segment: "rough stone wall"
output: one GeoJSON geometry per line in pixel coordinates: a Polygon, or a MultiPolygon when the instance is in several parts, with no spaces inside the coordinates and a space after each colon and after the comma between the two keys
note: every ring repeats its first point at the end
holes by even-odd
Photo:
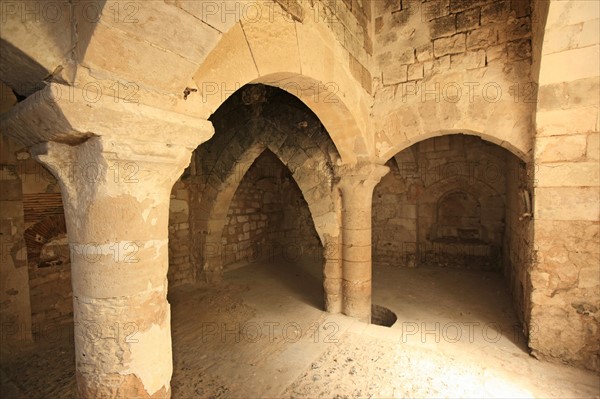
{"type": "Polygon", "coordinates": [[[72,328],[73,316],[73,304],[71,278],[71,267],[68,242],[65,232],[51,239],[40,248],[40,254],[34,265],[30,260],[29,274],[32,320],[34,339],[45,339],[53,330],[68,331],[72,328]]]}
{"type": "Polygon", "coordinates": [[[531,270],[532,289],[531,298],[530,346],[535,356],[575,364],[596,370],[600,369],[600,225],[599,129],[599,100],[600,40],[598,33],[600,6],[599,2],[577,1],[564,2],[550,1],[540,53],[539,89],[536,120],[534,209],[534,248],[537,256],[531,270]]]}
{"type": "Polygon", "coordinates": [[[506,221],[503,244],[502,258],[503,272],[513,297],[513,303],[520,321],[525,328],[524,332],[527,336],[530,317],[530,307],[529,300],[531,293],[531,283],[529,274],[534,252],[533,243],[532,198],[531,199],[533,178],[530,174],[531,170],[527,168],[525,164],[516,157],[506,156],[506,221]]]}
{"type": "Polygon", "coordinates": [[[0,323],[2,338],[0,342],[0,353],[5,354],[15,351],[23,341],[31,339],[31,321],[31,310],[29,294],[29,280],[27,262],[27,251],[25,241],[23,237],[24,229],[24,219],[21,178],[18,173],[18,162],[15,154],[20,146],[1,135],[0,164],[1,168],[0,181],[2,188],[0,192],[0,273],[2,277],[0,281],[0,323]]]}
{"type": "MultiPolygon", "coordinates": [[[[416,255],[417,229],[417,217],[416,210],[417,204],[416,185],[407,179],[405,165],[393,159],[385,165],[390,167],[390,172],[382,178],[380,183],[375,187],[373,197],[372,226],[372,253],[374,266],[383,264],[395,266],[414,267],[418,265],[416,255]]],[[[404,151],[410,152],[415,149],[411,148],[404,151]]]]}
{"type": "Polygon", "coordinates": [[[375,262],[412,267],[422,264],[434,264],[440,266],[499,270],[504,231],[505,175],[505,157],[509,155],[503,148],[486,142],[475,136],[451,135],[425,140],[399,153],[390,163],[392,170],[375,189],[373,201],[373,241],[375,262]]]}
{"type": "Polygon", "coordinates": [[[168,275],[169,285],[173,287],[185,283],[191,283],[195,281],[195,276],[193,268],[191,266],[191,255],[189,219],[189,203],[190,191],[189,186],[190,182],[187,170],[182,177],[175,183],[171,192],[171,196],[169,212],[169,266],[168,275]]]}
{"type": "Polygon", "coordinates": [[[409,142],[432,136],[444,131],[470,130],[499,145],[516,148],[525,153],[531,149],[531,114],[535,100],[535,90],[530,78],[531,58],[531,27],[529,2],[525,0],[388,0],[374,2],[374,29],[375,35],[374,74],[376,78],[375,103],[373,108],[376,145],[379,154],[387,159],[409,142]]]}
{"type": "Polygon", "coordinates": [[[241,262],[248,262],[271,259],[277,246],[276,242],[283,216],[283,212],[281,200],[278,190],[279,177],[274,169],[276,165],[270,157],[263,153],[256,160],[242,179],[237,189],[229,207],[222,236],[223,254],[223,266],[241,262]]]}
{"type": "Polygon", "coordinates": [[[314,229],[308,207],[290,173],[272,153],[265,151],[257,159],[247,172],[237,189],[228,211],[222,237],[224,252],[223,263],[225,267],[234,263],[282,259],[289,263],[305,257],[312,258],[320,247],[319,239],[314,229]]]}

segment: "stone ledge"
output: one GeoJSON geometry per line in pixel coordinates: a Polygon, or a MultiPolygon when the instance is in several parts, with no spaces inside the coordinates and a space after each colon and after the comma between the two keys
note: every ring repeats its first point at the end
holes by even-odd
{"type": "Polygon", "coordinates": [[[91,97],[96,94],[73,87],[52,83],[15,106],[11,111],[0,117],[0,131],[28,146],[44,142],[52,141],[69,144],[78,144],[93,136],[106,136],[116,139],[138,140],[144,142],[157,142],[194,148],[211,137],[214,132],[211,122],[201,119],[136,103],[131,103],[109,96],[91,97]]]}

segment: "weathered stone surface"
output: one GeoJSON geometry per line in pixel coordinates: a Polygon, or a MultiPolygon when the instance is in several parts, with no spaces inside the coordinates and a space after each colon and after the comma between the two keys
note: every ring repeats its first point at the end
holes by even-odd
{"type": "Polygon", "coordinates": [[[589,160],[594,160],[598,161],[600,158],[600,133],[594,133],[587,136],[587,151],[586,155],[589,160]]]}
{"type": "Polygon", "coordinates": [[[475,29],[479,27],[480,19],[480,8],[474,8],[469,10],[461,12],[456,15],[456,28],[458,32],[460,32],[475,29]]]}
{"type": "Polygon", "coordinates": [[[450,11],[453,12],[457,12],[461,11],[475,7],[480,4],[485,2],[485,0],[451,0],[450,3],[450,11]]]}
{"type": "Polygon", "coordinates": [[[578,49],[545,55],[546,64],[542,65],[540,72],[539,84],[543,85],[592,77],[596,77],[598,69],[600,68],[600,46],[596,45],[578,49]],[[590,61],[575,64],[571,61],[574,59],[584,59],[590,61]]]}
{"type": "Polygon", "coordinates": [[[448,38],[441,38],[434,41],[434,56],[439,57],[449,54],[455,54],[460,53],[466,50],[466,39],[465,34],[457,34],[448,38]]]}
{"type": "Polygon", "coordinates": [[[581,107],[561,110],[543,111],[537,113],[537,120],[538,134],[541,136],[546,136],[561,135],[566,133],[571,134],[578,134],[598,131],[598,109],[595,107],[581,107]]]}
{"type": "Polygon", "coordinates": [[[416,48],[415,55],[416,59],[418,62],[422,62],[430,60],[433,58],[433,45],[429,43],[420,47],[416,48]]]}
{"type": "Polygon", "coordinates": [[[90,101],[89,93],[79,89],[58,84],[52,84],[22,102],[0,118],[0,125],[2,131],[27,145],[50,141],[76,143],[84,141],[92,135],[107,136],[114,138],[130,138],[135,134],[141,141],[170,143],[187,138],[190,146],[199,141],[208,139],[214,133],[210,122],[197,118],[190,117],[134,103],[115,102],[113,97],[106,96],[90,101]],[[94,118],[89,117],[94,112],[101,118],[107,118],[103,124],[96,123],[94,118]]]}
{"type": "Polygon", "coordinates": [[[484,50],[480,50],[476,51],[472,51],[461,54],[451,55],[451,68],[460,70],[469,69],[480,68],[486,66],[486,55],[484,50]]]}
{"type": "MultiPolygon", "coordinates": [[[[168,304],[166,300],[166,271],[168,267],[166,246],[169,193],[164,187],[170,188],[189,160],[190,148],[181,150],[172,144],[171,164],[167,163],[167,154],[160,144],[146,144],[143,148],[156,156],[162,152],[162,163],[141,163],[134,154],[143,154],[139,147],[133,153],[130,146],[111,147],[105,139],[93,138],[73,148],[58,143],[35,147],[34,154],[47,165],[60,180],[64,192],[65,212],[73,256],[73,288],[75,321],[95,322],[99,325],[113,325],[117,323],[131,323],[139,329],[138,340],[134,346],[116,340],[112,346],[104,347],[107,355],[114,356],[109,365],[92,365],[94,357],[85,358],[86,354],[93,353],[97,344],[80,331],[75,332],[78,361],[79,385],[80,391],[97,390],[100,395],[111,390],[110,386],[94,385],[90,388],[87,382],[104,378],[118,370],[126,370],[137,375],[144,387],[145,395],[150,396],[162,389],[168,391],[172,369],[168,304]],[[136,162],[140,171],[133,185],[102,172],[91,188],[84,187],[91,182],[78,178],[71,180],[60,173],[62,163],[83,164],[87,162],[110,163],[113,159],[112,151],[120,151],[120,161],[136,162]],[[107,232],[100,227],[108,220],[113,220],[107,232]],[[155,304],[145,313],[141,311],[148,302],[155,304]],[[89,244],[105,242],[107,238],[110,244],[89,244]],[[134,214],[141,215],[143,219],[135,218],[134,214]]],[[[124,395],[135,394],[125,383],[122,387],[124,395]]]]}
{"type": "Polygon", "coordinates": [[[423,22],[442,17],[449,14],[449,0],[432,0],[434,1],[429,1],[422,4],[421,13],[423,22]]]}
{"type": "Polygon", "coordinates": [[[496,62],[503,63],[507,62],[507,53],[505,45],[499,45],[497,46],[493,46],[489,47],[486,51],[486,64],[489,63],[496,62]]]}
{"type": "Polygon", "coordinates": [[[483,28],[467,33],[466,46],[469,49],[475,49],[487,47],[493,45],[497,43],[497,31],[495,27],[492,26],[488,27],[481,27],[483,28]]]}
{"type": "Polygon", "coordinates": [[[349,56],[350,64],[350,70],[352,74],[357,80],[361,82],[362,87],[369,93],[373,92],[372,91],[372,80],[371,75],[367,68],[361,64],[351,55],[349,56]]]}
{"type": "Polygon", "coordinates": [[[231,28],[245,15],[255,15],[255,11],[249,1],[241,1],[234,4],[219,3],[208,0],[196,0],[192,1],[180,0],[171,0],[166,3],[171,3],[174,7],[178,7],[202,21],[211,27],[225,34],[231,28]]]}
{"type": "Polygon", "coordinates": [[[193,78],[198,88],[203,104],[208,107],[207,112],[210,114],[236,90],[244,84],[255,79],[259,76],[257,68],[253,60],[251,52],[247,44],[241,46],[238,44],[245,41],[244,32],[240,25],[236,25],[223,37],[218,46],[211,55],[200,67],[195,73],[193,78]],[[217,73],[228,78],[219,80],[210,77],[217,76],[217,73]],[[237,57],[234,59],[228,56],[234,51],[237,57]]]}
{"type": "MultiPolygon", "coordinates": [[[[220,38],[219,32],[209,25],[198,21],[194,15],[189,13],[187,7],[206,8],[208,2],[180,2],[183,9],[160,2],[152,2],[145,4],[133,4],[128,5],[112,0],[108,0],[102,8],[102,14],[98,16],[100,23],[118,31],[126,33],[128,37],[150,43],[155,47],[167,50],[178,55],[182,58],[200,64],[217,43],[220,38]],[[195,7],[190,3],[196,3],[195,7]],[[160,14],[160,18],[155,17],[160,14]]],[[[88,45],[88,50],[92,47],[101,43],[95,43],[96,35],[94,35],[92,40],[88,45]]],[[[112,57],[120,55],[114,53],[112,57]]],[[[106,41],[101,44],[106,45],[106,41]]]]}
{"type": "Polygon", "coordinates": [[[507,43],[508,61],[514,61],[525,60],[531,58],[532,53],[531,44],[531,40],[516,40],[518,41],[509,42],[507,43]]]}
{"type": "Polygon", "coordinates": [[[544,220],[575,221],[579,220],[586,221],[592,221],[597,220],[600,209],[600,195],[596,187],[540,187],[536,188],[535,203],[535,207],[536,217],[544,220]]]}
{"type": "Polygon", "coordinates": [[[198,63],[154,46],[147,42],[130,37],[103,24],[96,24],[93,29],[93,35],[87,48],[80,42],[78,50],[80,57],[84,58],[83,64],[85,68],[104,71],[116,81],[120,79],[142,86],[146,86],[165,93],[180,93],[184,88],[182,82],[186,82],[198,67],[198,63]],[[128,54],[130,56],[122,59],[116,55],[128,54]],[[167,76],[163,75],[164,70],[173,71],[167,76]]]}
{"type": "Polygon", "coordinates": [[[596,187],[600,186],[600,169],[597,162],[557,162],[555,163],[541,163],[537,165],[536,178],[536,185],[543,187],[596,187]]]}
{"type": "Polygon", "coordinates": [[[260,75],[266,75],[278,72],[300,72],[300,57],[298,51],[298,41],[296,37],[296,32],[294,24],[284,20],[282,15],[271,11],[261,3],[255,3],[260,6],[260,17],[246,22],[242,21],[242,26],[244,33],[260,75]],[[279,46],[273,46],[272,42],[277,42],[279,46]],[[278,55],[277,51],[281,51],[278,55]]]}
{"type": "Polygon", "coordinates": [[[393,64],[383,69],[382,73],[383,77],[383,85],[389,85],[396,84],[407,81],[408,65],[393,64]]]}
{"type": "Polygon", "coordinates": [[[47,4],[43,1],[36,0],[27,2],[17,1],[3,4],[2,13],[2,40],[0,44],[2,55],[0,62],[0,75],[3,82],[14,89],[20,95],[27,96],[43,87],[43,81],[50,75],[55,75],[58,79],[62,78],[61,70],[71,62],[71,30],[73,22],[70,13],[70,5],[66,3],[57,3],[47,4]]]}
{"type": "Polygon", "coordinates": [[[424,74],[423,64],[419,63],[417,64],[412,64],[408,66],[407,79],[408,81],[415,80],[419,80],[423,78],[424,74]]]}
{"type": "Polygon", "coordinates": [[[510,8],[510,0],[505,0],[503,1],[497,1],[490,4],[483,5],[481,9],[481,24],[484,24],[504,21],[509,18],[510,8]]]}
{"type": "Polygon", "coordinates": [[[341,194],[343,210],[342,217],[342,232],[343,254],[342,268],[343,280],[343,296],[344,300],[342,305],[343,313],[365,322],[370,322],[371,310],[371,210],[373,189],[383,176],[389,172],[389,168],[381,165],[364,163],[355,165],[344,165],[336,169],[336,173],[340,178],[338,185],[341,194]],[[352,247],[358,245],[358,249],[352,247]]]}
{"type": "Polygon", "coordinates": [[[433,20],[432,31],[431,36],[434,38],[438,38],[453,35],[456,31],[456,14],[451,14],[437,19],[433,20]]]}
{"type": "Polygon", "coordinates": [[[560,135],[562,136],[539,137],[536,141],[536,146],[535,155],[538,162],[574,161],[580,160],[586,155],[587,135],[560,135]]]}

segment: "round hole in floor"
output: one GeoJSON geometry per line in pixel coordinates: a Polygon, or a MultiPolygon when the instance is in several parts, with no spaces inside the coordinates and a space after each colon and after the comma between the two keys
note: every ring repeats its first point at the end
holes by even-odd
{"type": "Polygon", "coordinates": [[[387,327],[391,327],[397,320],[396,314],[389,309],[378,305],[372,304],[371,324],[374,324],[387,327]]]}

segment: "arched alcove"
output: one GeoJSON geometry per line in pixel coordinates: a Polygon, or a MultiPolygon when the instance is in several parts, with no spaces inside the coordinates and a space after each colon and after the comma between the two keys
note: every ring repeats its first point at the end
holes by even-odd
{"type": "MultiPolygon", "coordinates": [[[[328,263],[330,279],[340,278],[330,272],[337,267],[337,251],[330,251],[337,246],[340,231],[335,198],[337,193],[334,189],[334,165],[341,160],[337,149],[319,118],[299,99],[280,88],[258,84],[244,86],[228,98],[211,117],[216,132],[211,139],[196,149],[190,167],[173,189],[171,203],[172,253],[177,254],[170,266],[170,275],[209,281],[220,280],[224,267],[231,263],[253,260],[260,256],[258,248],[232,241],[235,235],[248,236],[249,229],[259,229],[260,220],[243,220],[240,233],[231,223],[237,219],[228,214],[242,182],[254,176],[253,167],[261,157],[269,159],[287,178],[279,181],[286,181],[290,188],[282,193],[288,195],[298,189],[309,218],[301,222],[286,220],[288,224],[295,223],[295,229],[302,230],[304,225],[314,226],[319,249],[314,257],[316,243],[298,247],[298,241],[288,248],[288,256],[303,256],[310,251],[312,259],[318,259],[323,270],[328,263]],[[185,252],[189,254],[189,264],[186,260],[185,252]],[[245,222],[249,224],[243,232],[245,222]],[[323,248],[330,248],[325,254],[323,248]]],[[[325,307],[334,298],[340,297],[334,288],[338,285],[319,276],[326,291],[325,307]]],[[[268,177],[253,185],[253,189],[269,184],[268,177]]],[[[269,199],[270,194],[261,199],[269,199]]]]}
{"type": "MultiPolygon", "coordinates": [[[[372,223],[373,229],[374,298],[378,296],[377,287],[386,292],[392,289],[394,277],[405,279],[411,286],[399,291],[396,303],[419,303],[413,307],[409,305],[391,309],[398,314],[414,314],[424,318],[447,311],[444,306],[464,309],[466,315],[469,311],[476,322],[501,322],[505,310],[491,309],[488,315],[476,301],[495,307],[493,296],[478,291],[480,284],[503,292],[503,306],[508,306],[512,314],[513,305],[509,303],[511,290],[517,314],[513,317],[523,322],[528,304],[528,248],[525,244],[530,237],[531,229],[523,196],[530,188],[524,162],[506,149],[473,135],[455,134],[425,139],[394,155],[386,164],[391,170],[374,190],[372,223]],[[436,301],[431,302],[430,290],[434,290],[436,301]],[[470,291],[465,293],[465,286],[471,286],[470,291]]],[[[387,306],[386,301],[379,300],[380,304],[387,306]]]]}

